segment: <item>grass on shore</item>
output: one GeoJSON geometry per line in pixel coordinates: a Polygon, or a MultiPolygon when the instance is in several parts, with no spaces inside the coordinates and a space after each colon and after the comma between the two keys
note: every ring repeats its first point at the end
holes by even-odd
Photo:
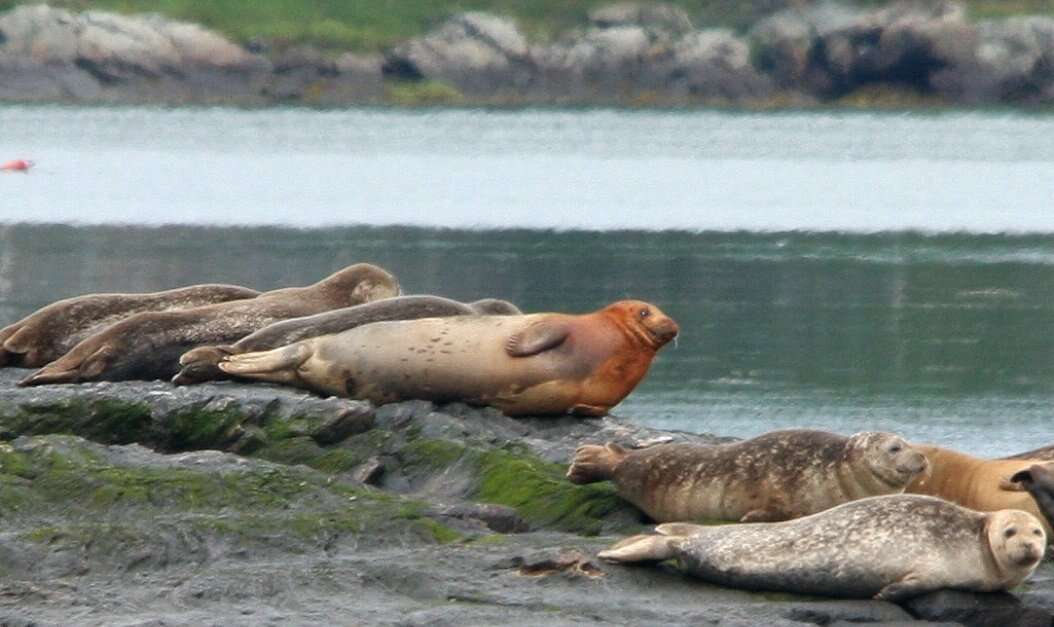
{"type": "MultiPolygon", "coordinates": [[[[589,9],[611,4],[616,0],[319,0],[210,0],[206,2],[199,0],[48,0],[51,5],[79,11],[93,9],[132,13],[156,12],[171,17],[203,24],[241,42],[260,40],[279,45],[310,43],[324,48],[377,51],[427,31],[450,15],[461,11],[478,10],[514,17],[530,39],[545,41],[565,30],[585,23],[589,9]]],[[[757,19],[759,8],[770,3],[759,0],[736,2],[724,0],[669,0],[688,11],[697,26],[745,28],[757,19]]],[[[1049,0],[967,0],[974,17],[996,17],[1025,13],[1054,14],[1054,3],[1049,0]]],[[[0,0],[0,12],[22,4],[23,0],[0,0]]],[[[864,0],[863,4],[878,5],[884,2],[864,0]]]]}

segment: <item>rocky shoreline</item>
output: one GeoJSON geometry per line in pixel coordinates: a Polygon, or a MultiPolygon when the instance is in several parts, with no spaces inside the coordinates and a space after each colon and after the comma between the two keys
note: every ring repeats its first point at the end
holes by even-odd
{"type": "Polygon", "coordinates": [[[1054,619],[1054,569],[1047,563],[1014,594],[970,594],[942,591],[899,606],[885,602],[835,600],[738,591],[700,583],[671,569],[629,568],[599,562],[594,554],[620,536],[646,528],[641,514],[615,497],[609,485],[573,486],[562,475],[572,450],[580,443],[614,440],[627,445],[673,440],[717,442],[721,437],[646,429],[619,419],[510,419],[493,410],[412,401],[374,408],[362,402],[318,398],[281,387],[224,383],[177,388],[161,382],[106,383],[19,388],[13,385],[27,371],[0,369],[0,625],[245,625],[306,623],[408,625],[496,624],[656,624],[775,625],[937,622],[977,625],[1050,625],[1054,619]]]}
{"type": "Polygon", "coordinates": [[[543,43],[530,42],[513,20],[481,12],[456,14],[428,33],[376,54],[331,51],[302,46],[271,49],[264,45],[244,47],[202,27],[153,15],[130,16],[94,11],[75,13],[42,5],[24,5],[0,15],[0,101],[23,102],[342,106],[380,104],[419,105],[817,106],[1051,105],[1054,99],[1054,16],[970,20],[963,5],[953,0],[898,1],[878,8],[853,8],[840,4],[803,2],[762,18],[746,32],[696,27],[685,12],[674,5],[619,3],[592,11],[588,24],[543,43]]]}

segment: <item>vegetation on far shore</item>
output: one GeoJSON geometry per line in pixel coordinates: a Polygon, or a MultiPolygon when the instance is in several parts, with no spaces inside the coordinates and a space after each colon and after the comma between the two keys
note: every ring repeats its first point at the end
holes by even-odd
{"type": "MultiPolygon", "coordinates": [[[[614,0],[471,0],[442,1],[430,0],[254,0],[250,2],[237,0],[49,0],[49,5],[76,10],[105,10],[126,13],[156,13],[205,25],[243,43],[255,41],[279,46],[308,43],[324,48],[364,51],[379,51],[403,40],[422,34],[452,14],[468,10],[484,11],[513,17],[528,36],[536,41],[544,41],[567,29],[584,24],[590,10],[613,3],[614,0]]],[[[717,0],[670,0],[670,4],[685,8],[699,27],[726,27],[744,29],[757,19],[763,2],[728,2],[717,0]]],[[[966,0],[974,17],[1000,17],[1017,14],[1054,14],[1054,3],[1049,0],[966,0]]],[[[24,3],[20,0],[0,0],[0,12],[24,3]]],[[[881,5],[882,1],[864,0],[863,5],[881,5]]]]}

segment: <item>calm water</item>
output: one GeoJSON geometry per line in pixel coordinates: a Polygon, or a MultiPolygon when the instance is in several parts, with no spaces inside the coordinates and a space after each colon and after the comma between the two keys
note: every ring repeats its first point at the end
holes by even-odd
{"type": "Polygon", "coordinates": [[[0,324],[56,299],[91,291],[145,291],[204,281],[234,282],[260,288],[309,283],[346,264],[367,259],[393,270],[409,291],[464,298],[507,297],[528,310],[588,311],[625,296],[653,300],[683,325],[680,346],[665,348],[648,378],[617,412],[657,426],[747,436],[775,428],[810,426],[846,432],[880,428],[986,455],[1008,454],[1054,441],[1054,117],[989,114],[903,115],[445,111],[431,113],[27,108],[0,108],[0,159],[28,156],[40,164],[30,175],[0,175],[0,324]],[[199,225],[129,228],[116,223],[199,225]],[[552,231],[580,226],[619,231],[552,231]],[[419,227],[355,226],[398,223],[419,227]],[[436,229],[437,225],[489,230],[436,229]]]}

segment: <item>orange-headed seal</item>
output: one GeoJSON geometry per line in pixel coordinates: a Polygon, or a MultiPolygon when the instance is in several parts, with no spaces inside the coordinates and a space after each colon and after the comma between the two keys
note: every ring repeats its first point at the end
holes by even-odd
{"type": "Polygon", "coordinates": [[[438,318],[373,323],[337,334],[314,338],[269,351],[231,355],[218,366],[233,376],[293,384],[324,393],[381,403],[412,399],[494,406],[509,415],[552,414],[603,415],[629,394],[645,375],[657,351],[678,334],[678,325],[654,306],[640,301],[620,301],[585,316],[549,313],[527,315],[438,318]]]}

